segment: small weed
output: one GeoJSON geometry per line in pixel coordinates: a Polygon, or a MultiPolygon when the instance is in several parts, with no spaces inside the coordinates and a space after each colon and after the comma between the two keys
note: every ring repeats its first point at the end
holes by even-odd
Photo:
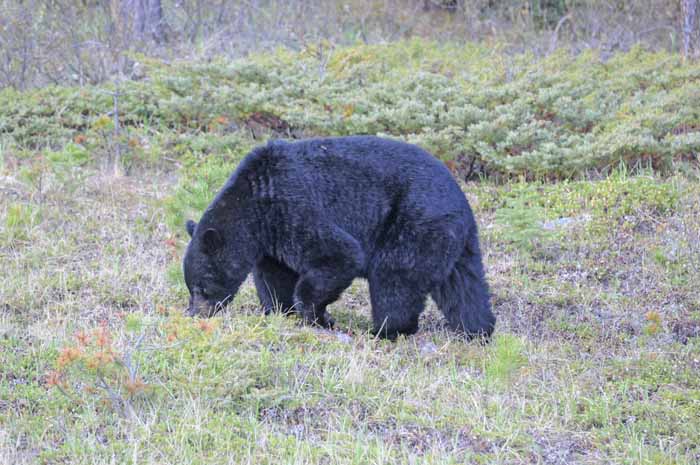
{"type": "Polygon", "coordinates": [[[5,214],[5,225],[4,230],[5,234],[0,243],[4,242],[9,245],[17,241],[26,241],[32,236],[32,231],[41,221],[41,208],[36,205],[28,203],[10,203],[7,207],[5,214]]]}
{"type": "Polygon", "coordinates": [[[518,249],[525,252],[532,252],[553,236],[552,232],[547,230],[543,226],[543,222],[545,218],[545,209],[536,203],[532,203],[526,198],[517,198],[507,201],[507,205],[496,210],[495,217],[497,223],[503,227],[502,238],[507,242],[512,244],[518,249]]]}
{"type": "Polygon", "coordinates": [[[185,318],[178,312],[173,312],[164,322],[146,321],[143,315],[133,313],[126,316],[123,328],[126,338],[121,342],[122,350],[117,345],[112,332],[104,324],[92,330],[82,330],[75,333],[73,343],[61,348],[53,370],[46,375],[46,385],[54,387],[73,402],[102,405],[110,404],[120,416],[136,420],[140,416],[133,401],[146,393],[150,386],[143,380],[153,374],[142,371],[149,353],[160,352],[159,359],[166,360],[170,358],[167,352],[198,351],[201,344],[207,344],[219,324],[216,320],[198,320],[185,318]],[[149,346],[142,345],[148,334],[155,331],[156,335],[149,338],[149,346]]]}
{"type": "Polygon", "coordinates": [[[654,311],[650,311],[645,314],[646,325],[644,328],[645,333],[648,335],[654,335],[661,331],[662,327],[662,317],[658,312],[654,311]]]}
{"type": "Polygon", "coordinates": [[[517,371],[521,368],[527,365],[528,361],[525,352],[525,344],[521,339],[515,336],[506,334],[497,335],[490,348],[490,356],[485,365],[485,376],[488,383],[497,386],[503,387],[515,378],[517,371]]]}

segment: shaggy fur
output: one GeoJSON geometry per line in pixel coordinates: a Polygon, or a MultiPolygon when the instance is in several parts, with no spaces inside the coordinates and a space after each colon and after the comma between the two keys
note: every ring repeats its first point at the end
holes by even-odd
{"type": "Polygon", "coordinates": [[[357,276],[369,280],[375,334],[390,338],[415,332],[428,294],[432,296],[452,327],[471,336],[490,336],[496,321],[491,311],[474,217],[464,195],[444,165],[422,149],[407,143],[367,136],[304,140],[292,143],[274,141],[249,153],[205,212],[199,223],[188,222],[187,229],[192,237],[184,259],[185,279],[191,294],[189,313],[211,315],[232,298],[247,275],[252,271],[261,303],[266,312],[277,310],[299,312],[307,322],[328,327],[334,325],[325,307],[337,299],[357,276]]]}

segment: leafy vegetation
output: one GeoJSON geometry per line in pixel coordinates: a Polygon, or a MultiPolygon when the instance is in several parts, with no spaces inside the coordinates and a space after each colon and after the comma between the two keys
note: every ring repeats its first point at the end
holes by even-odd
{"type": "Polygon", "coordinates": [[[506,51],[520,53],[526,49],[542,57],[560,47],[577,53],[594,48],[608,56],[614,51],[626,51],[639,44],[654,50],[678,51],[685,46],[687,36],[681,26],[687,17],[692,31],[692,10],[685,9],[679,1],[653,0],[620,1],[594,0],[362,0],[249,0],[244,2],[151,0],[89,0],[65,3],[43,0],[31,3],[1,0],[0,15],[4,20],[0,35],[0,87],[26,89],[60,83],[75,85],[96,84],[108,81],[117,73],[138,78],[141,74],[140,64],[128,55],[135,50],[152,58],[188,57],[196,61],[208,61],[215,57],[234,58],[282,47],[300,50],[314,43],[327,52],[336,44],[348,45],[384,43],[419,37],[444,42],[480,41],[485,44],[497,44],[506,51]]]}
{"type": "MultiPolygon", "coordinates": [[[[334,135],[380,133],[420,143],[446,161],[461,175],[470,178],[479,174],[536,178],[571,178],[593,171],[608,171],[622,162],[630,166],[669,170],[675,161],[693,159],[700,143],[696,129],[700,121],[698,106],[700,66],[666,53],[647,53],[638,48],[604,62],[593,51],[573,58],[562,52],[540,60],[526,54],[507,58],[494,49],[476,45],[438,45],[416,40],[409,42],[378,46],[360,46],[328,51],[326,57],[313,47],[298,53],[283,51],[231,63],[203,64],[146,62],[146,79],[124,82],[119,86],[120,124],[127,128],[119,142],[130,147],[134,162],[162,159],[151,154],[164,152],[177,158],[189,153],[197,157],[229,148],[243,137],[334,135]]],[[[87,87],[79,89],[52,87],[24,95],[8,89],[0,94],[3,111],[0,130],[12,148],[30,149],[63,148],[76,139],[92,152],[107,149],[106,137],[112,133],[112,90],[87,87]]]]}
{"type": "Polygon", "coordinates": [[[603,62],[593,55],[509,58],[492,49],[414,41],[387,45],[295,53],[282,50],[232,63],[145,63],[145,78],[92,88],[55,87],[24,93],[0,91],[0,353],[0,463],[450,463],[566,463],[693,464],[699,461],[700,364],[700,188],[697,163],[697,65],[672,56],[635,50],[603,62]],[[490,345],[470,344],[448,330],[431,302],[416,335],[393,343],[371,337],[367,284],[358,280],[331,309],[339,329],[333,332],[302,326],[296,317],[261,316],[252,283],[246,282],[227,313],[210,321],[182,317],[187,297],[180,266],[185,239],[183,219],[198,216],[241,158],[267,138],[376,132],[420,143],[442,158],[462,181],[478,220],[498,324],[497,335],[490,345]],[[127,176],[115,177],[110,167],[117,155],[127,176]],[[116,89],[119,119],[113,112],[116,89]]]}

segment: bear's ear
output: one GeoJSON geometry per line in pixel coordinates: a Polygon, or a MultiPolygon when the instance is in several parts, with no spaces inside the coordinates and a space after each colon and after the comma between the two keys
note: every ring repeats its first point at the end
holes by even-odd
{"type": "Polygon", "coordinates": [[[195,229],[197,225],[197,223],[192,220],[188,220],[186,223],[186,229],[190,237],[192,238],[194,234],[195,229]]]}
{"type": "Polygon", "coordinates": [[[204,247],[205,252],[211,254],[216,252],[222,248],[224,244],[223,238],[217,230],[212,228],[208,228],[204,233],[202,237],[202,243],[204,247]]]}

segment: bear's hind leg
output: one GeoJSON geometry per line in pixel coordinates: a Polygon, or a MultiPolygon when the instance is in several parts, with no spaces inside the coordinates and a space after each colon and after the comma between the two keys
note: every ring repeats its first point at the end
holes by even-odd
{"type": "Polygon", "coordinates": [[[448,277],[441,283],[435,287],[431,293],[437,305],[445,316],[451,328],[460,332],[464,332],[468,339],[480,337],[487,341],[495,329],[496,319],[491,309],[488,286],[485,279],[481,256],[477,247],[466,247],[464,252],[455,265],[448,277]]]}
{"type": "Polygon", "coordinates": [[[268,314],[274,311],[289,312],[293,311],[294,301],[294,290],[299,278],[298,274],[278,261],[268,257],[264,257],[261,261],[257,263],[253,271],[253,276],[258,296],[265,314],[268,314]]]}
{"type": "Polygon", "coordinates": [[[407,281],[397,271],[389,271],[375,270],[369,278],[373,322],[374,326],[373,331],[375,335],[389,339],[395,339],[399,334],[412,335],[418,330],[418,319],[424,308],[427,293],[421,292],[418,287],[407,281]]]}

